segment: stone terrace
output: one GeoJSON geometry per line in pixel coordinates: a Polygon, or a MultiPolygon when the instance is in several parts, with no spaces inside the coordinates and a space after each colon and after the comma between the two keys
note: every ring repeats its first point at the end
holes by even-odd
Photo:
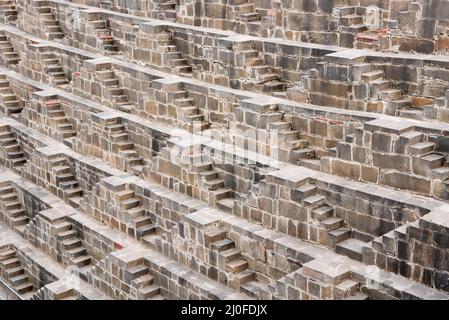
{"type": "Polygon", "coordinates": [[[108,299],[344,299],[348,300],[389,299],[449,299],[449,113],[448,0],[360,1],[204,1],[200,8],[190,1],[97,1],[15,0],[0,3],[0,279],[0,298],[51,300],[108,299]]]}

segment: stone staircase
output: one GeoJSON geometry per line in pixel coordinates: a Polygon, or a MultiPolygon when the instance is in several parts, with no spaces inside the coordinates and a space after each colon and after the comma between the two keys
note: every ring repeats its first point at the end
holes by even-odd
{"type": "Polygon", "coordinates": [[[325,196],[319,194],[316,186],[309,182],[307,182],[300,187],[294,190],[294,200],[309,209],[309,219],[308,223],[309,227],[308,233],[308,237],[312,242],[317,242],[330,248],[335,249],[339,243],[343,242],[351,237],[351,229],[347,228],[343,219],[336,216],[334,209],[331,205],[327,204],[325,196]]]}
{"type": "Polygon", "coordinates": [[[1,14],[4,18],[5,23],[11,23],[15,25],[15,23],[17,19],[18,12],[15,6],[11,0],[0,0],[0,10],[1,14]]]}
{"type": "Polygon", "coordinates": [[[204,190],[207,190],[210,198],[210,205],[215,206],[220,209],[227,212],[232,213],[234,208],[233,191],[225,186],[225,181],[219,177],[218,171],[214,169],[213,162],[208,160],[207,155],[199,154],[188,155],[191,168],[197,177],[199,187],[204,190]]]}
{"type": "Polygon", "coordinates": [[[18,293],[25,299],[31,299],[34,294],[35,289],[28,276],[17,255],[16,251],[13,247],[9,246],[4,246],[0,248],[0,274],[4,274],[3,275],[5,279],[15,290],[18,293]]]}
{"type": "Polygon", "coordinates": [[[162,20],[172,19],[176,19],[176,10],[177,2],[174,0],[159,0],[158,3],[158,8],[163,14],[164,19],[162,20]]]}
{"type": "Polygon", "coordinates": [[[63,264],[69,266],[76,266],[82,274],[89,270],[90,266],[93,261],[92,257],[88,254],[86,249],[83,244],[82,239],[78,235],[78,231],[74,228],[73,224],[64,219],[65,220],[57,220],[52,224],[52,228],[55,232],[58,243],[60,243],[61,257],[63,264]]]}
{"type": "Polygon", "coordinates": [[[45,100],[44,103],[50,123],[55,127],[62,138],[64,140],[70,141],[70,138],[76,136],[76,131],[69,119],[62,108],[60,99],[52,99],[50,100],[45,100]]]}
{"type": "Polygon", "coordinates": [[[208,121],[205,121],[205,117],[200,112],[199,108],[195,104],[193,98],[189,97],[188,91],[181,90],[173,93],[175,96],[174,103],[177,107],[177,111],[178,119],[181,123],[182,128],[192,133],[195,128],[195,130],[200,129],[201,131],[209,128],[210,125],[208,121]]]}
{"type": "Polygon", "coordinates": [[[256,9],[256,4],[254,3],[249,2],[249,0],[232,0],[228,2],[232,5],[234,13],[234,20],[244,23],[260,21],[262,19],[256,9]]]}
{"type": "Polygon", "coordinates": [[[158,48],[163,52],[163,66],[171,68],[171,72],[182,76],[191,77],[192,75],[192,67],[188,63],[187,59],[185,59],[183,54],[178,50],[173,37],[173,33],[166,31],[157,34],[158,48]]]}
{"type": "Polygon", "coordinates": [[[0,106],[3,113],[14,118],[21,114],[22,108],[18,98],[15,94],[11,88],[9,81],[5,75],[0,75],[0,106]]]}
{"type": "MultiPolygon", "coordinates": [[[[381,102],[389,109],[384,112],[394,114],[400,110],[411,106],[411,99],[403,95],[402,91],[394,88],[392,80],[385,79],[384,71],[376,69],[372,64],[360,64],[356,66],[365,71],[361,73],[358,79],[360,83],[367,84],[369,91],[369,101],[373,102],[377,101],[381,102]]],[[[384,111],[383,109],[378,111],[384,111]]]]}
{"type": "Polygon", "coordinates": [[[0,34],[0,53],[3,64],[3,65],[7,66],[16,65],[20,62],[20,58],[19,55],[15,50],[10,41],[9,37],[4,34],[0,34]]]}
{"type": "Polygon", "coordinates": [[[93,33],[96,37],[100,44],[101,48],[105,53],[112,54],[118,54],[119,48],[115,40],[111,34],[111,31],[106,20],[102,19],[100,20],[97,19],[93,20],[88,20],[87,25],[93,29],[93,33]]]}
{"type": "Polygon", "coordinates": [[[244,67],[246,70],[249,78],[255,80],[257,83],[262,85],[262,91],[266,93],[281,92],[285,90],[284,83],[280,81],[280,69],[276,68],[266,65],[265,61],[262,55],[259,51],[253,49],[251,44],[249,42],[246,48],[239,52],[243,57],[244,67]]]}
{"type": "Polygon", "coordinates": [[[45,52],[41,54],[41,58],[43,62],[44,67],[44,71],[49,77],[50,83],[60,88],[66,90],[69,86],[69,81],[65,73],[61,63],[54,53],[50,52],[45,52]]]}
{"type": "Polygon", "coordinates": [[[50,159],[52,174],[54,175],[57,187],[58,187],[57,192],[58,196],[68,202],[72,207],[78,208],[83,195],[83,191],[78,182],[75,176],[72,172],[70,165],[67,159],[62,157],[57,157],[50,159]]]}
{"type": "Polygon", "coordinates": [[[16,169],[20,169],[27,161],[24,154],[21,146],[17,140],[16,135],[7,127],[0,127],[0,144],[1,148],[5,151],[7,160],[10,162],[12,167],[16,169]]]}
{"type": "Polygon", "coordinates": [[[131,190],[125,190],[117,193],[117,197],[121,210],[123,210],[124,220],[128,222],[127,225],[127,234],[134,237],[139,240],[148,245],[152,245],[153,236],[156,234],[157,228],[152,222],[150,217],[146,215],[146,211],[143,205],[142,201],[140,197],[135,195],[135,192],[131,190]]]}
{"type": "Polygon", "coordinates": [[[108,119],[105,124],[104,128],[108,135],[108,137],[112,143],[112,150],[124,158],[125,161],[124,166],[126,170],[134,173],[138,175],[141,173],[145,164],[144,158],[137,152],[134,144],[131,140],[126,130],[125,126],[121,123],[120,119],[115,118],[113,119],[108,119]]]}
{"type": "Polygon", "coordinates": [[[26,226],[30,220],[19,198],[15,188],[10,182],[4,182],[0,184],[0,202],[5,210],[3,213],[5,216],[6,224],[23,236],[25,231],[26,226]]]}
{"type": "Polygon", "coordinates": [[[241,251],[235,247],[235,242],[227,238],[227,233],[225,229],[221,227],[217,227],[208,231],[204,235],[204,239],[205,243],[216,256],[217,265],[219,270],[223,270],[228,274],[227,285],[249,295],[254,297],[257,295],[257,291],[263,286],[262,282],[258,281],[256,272],[250,269],[247,261],[242,256],[241,251]]]}
{"type": "Polygon", "coordinates": [[[125,273],[125,277],[129,277],[131,280],[131,287],[137,289],[137,298],[140,300],[164,300],[166,299],[162,296],[160,287],[154,284],[154,277],[150,274],[150,270],[144,263],[126,269],[125,273]]]}
{"type": "Polygon", "coordinates": [[[432,177],[441,179],[448,187],[449,185],[449,166],[445,155],[435,151],[437,145],[433,142],[424,141],[424,134],[419,132],[412,131],[409,135],[413,135],[413,144],[409,147],[408,152],[413,158],[413,170],[415,174],[421,175],[427,177],[432,177]]]}
{"type": "Polygon", "coordinates": [[[122,86],[121,86],[118,78],[112,68],[108,68],[110,69],[96,71],[95,74],[97,80],[105,87],[106,91],[106,96],[113,105],[113,107],[125,112],[131,112],[133,105],[122,86]]]}
{"type": "Polygon", "coordinates": [[[56,40],[64,38],[64,34],[61,29],[53,11],[52,7],[44,5],[39,5],[36,9],[38,13],[38,17],[45,32],[45,33],[49,40],[56,40]]]}
{"type": "Polygon", "coordinates": [[[334,15],[336,15],[338,22],[338,32],[350,33],[355,34],[367,31],[368,27],[364,22],[363,14],[364,16],[366,9],[362,7],[350,6],[338,6],[334,8],[334,15]]]}
{"type": "Polygon", "coordinates": [[[315,153],[313,149],[309,148],[309,143],[306,139],[301,139],[301,135],[299,131],[293,130],[290,122],[286,121],[285,116],[283,113],[276,111],[266,114],[270,119],[267,126],[270,133],[270,143],[267,147],[278,151],[278,156],[280,160],[302,165],[309,167],[314,164],[316,165],[318,160],[315,159],[315,153]]]}

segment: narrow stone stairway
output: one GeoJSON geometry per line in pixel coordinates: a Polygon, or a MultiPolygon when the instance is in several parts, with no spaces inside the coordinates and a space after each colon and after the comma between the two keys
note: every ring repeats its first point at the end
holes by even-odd
{"type": "Polygon", "coordinates": [[[15,188],[12,184],[8,182],[0,183],[0,201],[2,205],[5,210],[3,213],[5,217],[6,224],[23,236],[25,231],[26,226],[30,220],[19,198],[15,188]]]}
{"type": "Polygon", "coordinates": [[[18,257],[15,249],[11,246],[8,246],[0,248],[0,269],[5,279],[15,290],[18,293],[26,300],[31,299],[34,294],[35,289],[28,276],[18,257]]]}

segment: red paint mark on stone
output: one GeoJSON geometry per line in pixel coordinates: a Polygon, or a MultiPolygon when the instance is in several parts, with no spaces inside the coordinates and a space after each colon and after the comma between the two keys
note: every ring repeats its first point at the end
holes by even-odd
{"type": "Polygon", "coordinates": [[[122,245],[118,243],[114,243],[114,249],[117,250],[123,249],[123,246],[122,245]]]}

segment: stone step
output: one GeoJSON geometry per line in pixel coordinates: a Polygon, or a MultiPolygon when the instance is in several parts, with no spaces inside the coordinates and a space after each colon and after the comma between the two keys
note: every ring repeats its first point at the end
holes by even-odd
{"type": "Polygon", "coordinates": [[[431,142],[420,142],[409,147],[409,152],[411,155],[415,155],[420,156],[428,154],[434,151],[435,147],[435,144],[431,142]]]}
{"type": "Polygon", "coordinates": [[[69,239],[78,238],[78,235],[76,230],[68,229],[70,230],[65,230],[61,232],[57,233],[57,238],[61,241],[65,241],[63,240],[69,239]]]}
{"type": "Polygon", "coordinates": [[[1,265],[6,269],[9,269],[19,267],[21,264],[19,259],[15,257],[7,259],[1,261],[0,264],[1,265]]]}
{"type": "Polygon", "coordinates": [[[82,246],[81,246],[66,250],[65,254],[66,253],[69,257],[75,258],[78,257],[85,256],[87,253],[86,249],[82,246]]]}
{"type": "Polygon", "coordinates": [[[131,222],[136,229],[137,229],[144,226],[151,224],[152,222],[150,217],[143,215],[144,216],[137,217],[131,220],[131,222]]]}
{"type": "Polygon", "coordinates": [[[290,140],[282,142],[282,147],[289,149],[297,150],[300,149],[304,149],[308,146],[308,142],[307,140],[299,139],[292,139],[294,140],[290,140]]]}
{"type": "Polygon", "coordinates": [[[243,271],[247,269],[248,267],[248,263],[246,260],[242,259],[237,259],[227,263],[226,266],[225,270],[229,272],[238,273],[243,271]]]}
{"type": "Polygon", "coordinates": [[[76,237],[74,238],[64,239],[62,242],[62,243],[64,250],[71,250],[82,246],[82,240],[76,237]]]}
{"type": "Polygon", "coordinates": [[[217,208],[224,211],[228,213],[232,213],[234,209],[234,206],[235,202],[233,198],[224,198],[226,199],[221,199],[217,201],[217,208]]]}
{"type": "Polygon", "coordinates": [[[144,237],[155,234],[157,231],[157,227],[153,224],[146,224],[146,225],[139,227],[136,231],[137,240],[138,239],[142,239],[140,238],[144,237]]]}
{"type": "Polygon", "coordinates": [[[337,217],[329,217],[331,218],[324,219],[324,220],[320,222],[320,227],[329,230],[335,230],[343,226],[344,222],[345,221],[341,218],[337,217]]]}
{"type": "Polygon", "coordinates": [[[347,228],[343,227],[333,230],[328,233],[329,243],[332,248],[335,248],[337,244],[338,244],[343,241],[348,239],[351,235],[351,230],[347,228]]]}
{"type": "Polygon", "coordinates": [[[149,299],[156,296],[160,294],[160,287],[155,285],[149,285],[151,286],[147,286],[139,290],[139,299],[149,299]]]}
{"type": "Polygon", "coordinates": [[[71,264],[76,266],[79,268],[81,268],[90,264],[92,259],[90,256],[86,255],[82,256],[81,256],[70,259],[71,264]]]}
{"type": "MultiPolygon", "coordinates": [[[[152,285],[154,281],[154,277],[150,274],[145,274],[133,279],[132,282],[133,286],[139,289],[152,285]]],[[[135,276],[134,274],[133,277],[135,276]]],[[[148,271],[148,268],[147,269],[148,271]]]]}
{"type": "Polygon", "coordinates": [[[382,79],[384,76],[384,71],[382,70],[376,70],[361,74],[361,81],[370,83],[371,82],[378,79],[382,79]]]}
{"type": "Polygon", "coordinates": [[[217,190],[221,188],[224,188],[225,184],[224,185],[224,180],[220,179],[211,179],[213,180],[204,181],[203,183],[204,185],[207,189],[212,191],[217,190]]]}
{"type": "Polygon", "coordinates": [[[225,263],[227,264],[227,263],[232,261],[237,260],[240,258],[241,254],[240,250],[233,248],[234,249],[230,249],[220,252],[220,256],[223,258],[225,263]]]}
{"type": "Polygon", "coordinates": [[[334,208],[326,205],[323,206],[318,208],[317,208],[312,211],[312,218],[317,220],[319,221],[323,221],[332,217],[334,213],[334,208]]]}
{"type": "Polygon", "coordinates": [[[340,299],[345,298],[356,293],[359,289],[359,283],[353,280],[349,279],[345,279],[340,283],[336,285],[334,291],[334,295],[340,299]]]}
{"type": "Polygon", "coordinates": [[[359,261],[362,261],[363,256],[362,253],[362,249],[365,244],[366,246],[366,243],[362,241],[352,238],[351,238],[341,242],[336,245],[336,252],[339,254],[345,255],[352,259],[359,261]]]}
{"type": "Polygon", "coordinates": [[[315,207],[319,206],[324,204],[325,200],[325,197],[321,195],[317,194],[315,194],[304,199],[303,201],[305,205],[315,207]]]}
{"type": "Polygon", "coordinates": [[[219,241],[226,239],[227,235],[227,234],[226,230],[220,227],[218,227],[211,230],[206,231],[204,234],[204,243],[207,247],[208,246],[219,241]]]}
{"type": "Polygon", "coordinates": [[[14,190],[13,192],[9,193],[1,194],[0,197],[0,201],[12,201],[17,199],[17,195],[14,190]]]}
{"type": "Polygon", "coordinates": [[[25,273],[25,271],[23,267],[21,266],[16,266],[18,267],[9,268],[5,270],[5,274],[7,278],[11,278],[25,273]]]}
{"type": "Polygon", "coordinates": [[[222,239],[224,240],[220,240],[211,244],[211,250],[215,250],[219,252],[225,251],[231,249],[233,249],[235,246],[234,242],[232,240],[228,239],[222,239]]]}
{"type": "Polygon", "coordinates": [[[141,277],[149,274],[149,267],[143,264],[139,264],[139,265],[133,267],[125,270],[127,276],[128,276],[128,274],[132,281],[141,277]]]}
{"type": "Polygon", "coordinates": [[[24,215],[21,216],[13,217],[10,219],[11,223],[11,225],[15,227],[18,226],[22,226],[28,224],[28,223],[30,220],[28,216],[24,215]]]}
{"type": "Polygon", "coordinates": [[[301,202],[305,200],[305,199],[315,195],[317,191],[317,189],[315,185],[308,183],[307,183],[302,186],[294,190],[292,190],[292,200],[297,202],[301,202]]]}
{"type": "Polygon", "coordinates": [[[31,282],[28,281],[28,282],[23,283],[13,288],[21,294],[28,293],[28,292],[32,292],[34,289],[34,288],[31,282]]]}
{"type": "Polygon", "coordinates": [[[397,100],[402,98],[402,93],[400,90],[394,89],[386,89],[388,90],[383,90],[379,91],[379,99],[383,101],[390,101],[397,100]]]}
{"type": "Polygon", "coordinates": [[[368,295],[364,293],[359,291],[360,292],[356,292],[356,293],[345,298],[344,300],[369,300],[369,296],[368,295]]]}
{"type": "Polygon", "coordinates": [[[0,261],[7,260],[15,257],[16,255],[16,254],[15,250],[8,248],[7,249],[0,252],[0,261]]]}
{"type": "Polygon", "coordinates": [[[141,202],[139,198],[135,197],[136,198],[131,198],[124,200],[120,202],[120,207],[125,210],[132,209],[130,208],[135,208],[140,206],[141,202]]]}

